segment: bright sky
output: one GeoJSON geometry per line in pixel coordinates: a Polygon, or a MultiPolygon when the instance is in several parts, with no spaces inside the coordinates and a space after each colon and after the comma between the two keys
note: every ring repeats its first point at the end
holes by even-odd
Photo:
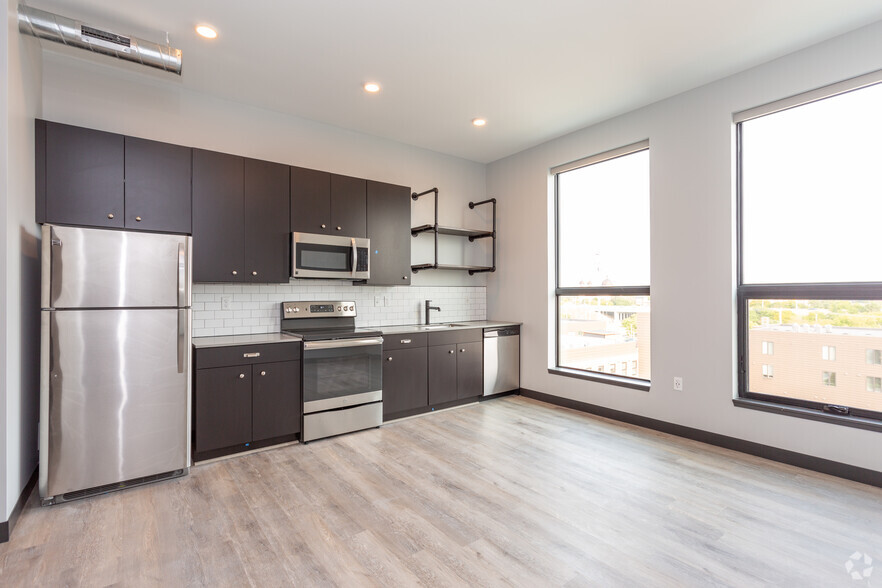
{"type": "Polygon", "coordinates": [[[650,284],[649,213],[649,149],[563,173],[559,175],[560,286],[580,286],[580,280],[599,287],[607,277],[615,286],[632,285],[644,286],[650,284]]]}
{"type": "Polygon", "coordinates": [[[880,236],[882,232],[882,88],[881,84],[742,123],[743,171],[744,283],[869,281],[882,281],[880,236]]]}

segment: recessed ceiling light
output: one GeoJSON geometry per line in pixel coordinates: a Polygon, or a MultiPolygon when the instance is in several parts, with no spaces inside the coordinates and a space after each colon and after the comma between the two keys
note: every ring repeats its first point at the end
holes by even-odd
{"type": "Polygon", "coordinates": [[[208,25],[198,25],[196,28],[196,32],[203,37],[209,39],[213,39],[217,37],[217,31],[212,27],[208,25]]]}
{"type": "Polygon", "coordinates": [[[476,118],[471,121],[473,125],[478,127],[485,126],[487,121],[485,119],[481,118],[476,118]]]}
{"type": "Polygon", "coordinates": [[[363,87],[366,92],[371,93],[376,93],[380,91],[380,85],[375,82],[366,82],[363,87]]]}

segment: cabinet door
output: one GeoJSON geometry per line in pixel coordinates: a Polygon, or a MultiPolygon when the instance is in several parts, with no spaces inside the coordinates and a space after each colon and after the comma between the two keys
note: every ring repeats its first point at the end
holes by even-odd
{"type": "Polygon", "coordinates": [[[483,392],[483,342],[471,342],[469,343],[461,343],[456,345],[456,361],[457,399],[471,398],[481,396],[483,392]]]}
{"type": "Polygon", "coordinates": [[[124,227],[124,137],[120,135],[55,123],[46,122],[46,158],[45,162],[46,184],[46,221],[54,223],[102,227],[124,227]]]}
{"type": "Polygon", "coordinates": [[[429,405],[435,405],[457,399],[457,361],[455,345],[440,345],[428,348],[428,389],[429,405]]]}
{"type": "Polygon", "coordinates": [[[428,367],[428,356],[426,346],[408,349],[384,350],[383,359],[383,410],[384,416],[428,406],[428,381],[427,377],[428,367]]]}
{"type": "Polygon", "coordinates": [[[252,388],[251,367],[247,365],[196,370],[195,409],[194,415],[195,443],[194,453],[198,454],[208,451],[250,443],[252,439],[252,388]]]}
{"type": "Polygon", "coordinates": [[[331,174],[331,196],[330,201],[331,209],[331,234],[343,235],[349,237],[366,237],[366,180],[358,178],[331,174]]]}
{"type": "Polygon", "coordinates": [[[370,255],[370,265],[371,277],[366,283],[372,285],[409,285],[411,280],[411,188],[367,180],[367,235],[371,242],[370,255]]]}
{"type": "Polygon", "coordinates": [[[188,234],[192,233],[191,212],[192,149],[185,147],[125,136],[125,228],[150,231],[188,234]]]}
{"type": "Polygon", "coordinates": [[[193,153],[193,282],[235,282],[244,280],[244,161],[241,157],[196,149],[193,153]]]}
{"type": "Polygon", "coordinates": [[[300,361],[295,361],[257,364],[251,368],[253,381],[252,394],[252,423],[253,441],[259,441],[294,434],[300,431],[301,414],[302,408],[300,382],[300,361]]]}
{"type": "Polygon", "coordinates": [[[290,208],[290,223],[292,231],[319,234],[331,234],[331,199],[330,194],[331,186],[330,173],[298,167],[291,167],[290,208]]]}
{"type": "Polygon", "coordinates": [[[268,283],[288,283],[290,274],[289,259],[290,228],[289,223],[289,166],[275,163],[251,159],[246,159],[244,163],[245,225],[245,281],[268,283]]]}

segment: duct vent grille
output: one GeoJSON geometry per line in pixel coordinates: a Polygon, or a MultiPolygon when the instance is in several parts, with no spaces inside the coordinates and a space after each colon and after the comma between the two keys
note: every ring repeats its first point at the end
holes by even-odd
{"type": "Polygon", "coordinates": [[[81,25],[81,33],[89,42],[93,39],[105,43],[118,46],[124,50],[130,50],[131,46],[131,40],[127,37],[85,25],[81,25]]]}

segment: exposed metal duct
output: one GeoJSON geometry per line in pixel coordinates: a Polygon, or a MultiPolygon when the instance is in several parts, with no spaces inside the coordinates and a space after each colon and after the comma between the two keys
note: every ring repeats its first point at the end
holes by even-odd
{"type": "Polygon", "coordinates": [[[176,74],[181,76],[182,66],[182,51],[169,46],[121,35],[62,16],[19,4],[18,9],[18,19],[20,32],[44,39],[122,59],[176,74]]]}

